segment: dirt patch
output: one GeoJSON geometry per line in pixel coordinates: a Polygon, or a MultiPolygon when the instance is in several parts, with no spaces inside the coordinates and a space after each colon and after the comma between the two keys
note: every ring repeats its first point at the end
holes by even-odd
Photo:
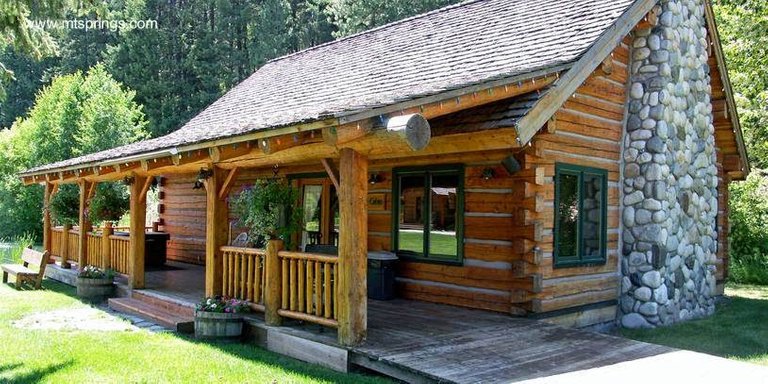
{"type": "Polygon", "coordinates": [[[43,330],[64,330],[95,331],[134,331],[139,329],[129,322],[105,312],[96,308],[73,308],[32,314],[12,323],[16,328],[43,330]]]}

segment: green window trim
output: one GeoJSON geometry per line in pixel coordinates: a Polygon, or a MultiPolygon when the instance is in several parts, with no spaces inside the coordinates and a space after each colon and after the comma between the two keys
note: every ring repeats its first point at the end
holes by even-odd
{"type": "Polygon", "coordinates": [[[556,162],[554,183],[555,187],[553,240],[555,245],[553,255],[555,268],[597,265],[604,265],[607,261],[607,170],[603,169],[556,162]],[[576,254],[567,256],[561,254],[561,232],[559,226],[561,221],[559,205],[561,196],[562,179],[564,175],[576,176],[577,180],[578,219],[576,226],[576,254]],[[599,194],[600,198],[600,215],[599,242],[600,250],[597,257],[584,255],[583,244],[583,231],[585,218],[584,209],[584,175],[599,177],[601,186],[599,194]]]}
{"type": "MultiPolygon", "coordinates": [[[[392,213],[391,248],[400,258],[405,260],[443,264],[458,265],[463,265],[464,233],[463,229],[464,217],[464,166],[460,164],[419,167],[401,167],[393,169],[392,184],[392,213]],[[421,253],[399,250],[400,216],[401,211],[400,196],[400,177],[409,175],[414,176],[423,175],[425,179],[424,188],[424,196],[430,196],[432,175],[457,175],[455,220],[456,246],[456,255],[448,255],[430,254],[430,232],[431,222],[426,222],[423,231],[423,249],[421,253]]],[[[422,198],[421,207],[425,217],[431,217],[432,207],[431,198],[422,198]]]]}

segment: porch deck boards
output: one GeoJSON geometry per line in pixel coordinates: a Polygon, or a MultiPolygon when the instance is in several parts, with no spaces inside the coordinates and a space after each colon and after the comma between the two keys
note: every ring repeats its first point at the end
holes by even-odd
{"type": "Polygon", "coordinates": [[[503,314],[407,300],[369,301],[368,338],[364,344],[351,350],[353,354],[419,374],[437,381],[462,383],[479,382],[513,382],[615,364],[624,361],[658,355],[674,351],[670,348],[587,331],[566,328],[536,320],[511,317],[503,314]]]}
{"type": "Polygon", "coordinates": [[[148,267],[145,273],[145,289],[148,290],[161,292],[165,295],[174,297],[186,302],[197,303],[205,296],[205,267],[198,265],[171,261],[167,261],[165,267],[153,268],[148,267]]]}

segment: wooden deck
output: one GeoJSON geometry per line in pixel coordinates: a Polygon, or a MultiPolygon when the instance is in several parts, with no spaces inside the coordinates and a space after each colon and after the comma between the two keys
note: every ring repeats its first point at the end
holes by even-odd
{"type": "MultiPolygon", "coordinates": [[[[368,338],[362,345],[349,349],[348,360],[351,366],[359,366],[410,382],[477,383],[516,382],[606,366],[637,359],[655,356],[675,351],[674,349],[593,332],[567,328],[537,320],[513,317],[498,313],[402,299],[388,301],[368,300],[368,338]]],[[[283,327],[268,329],[338,348],[335,331],[318,325],[289,322],[283,327]]]]}

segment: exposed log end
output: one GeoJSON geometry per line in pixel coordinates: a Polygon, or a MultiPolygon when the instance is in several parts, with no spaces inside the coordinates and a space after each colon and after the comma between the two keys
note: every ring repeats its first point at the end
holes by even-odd
{"type": "Polygon", "coordinates": [[[412,150],[416,151],[424,149],[428,145],[431,138],[431,129],[429,123],[426,118],[419,114],[409,114],[411,115],[395,116],[390,118],[387,124],[387,131],[392,134],[398,135],[404,139],[412,150]]]}

